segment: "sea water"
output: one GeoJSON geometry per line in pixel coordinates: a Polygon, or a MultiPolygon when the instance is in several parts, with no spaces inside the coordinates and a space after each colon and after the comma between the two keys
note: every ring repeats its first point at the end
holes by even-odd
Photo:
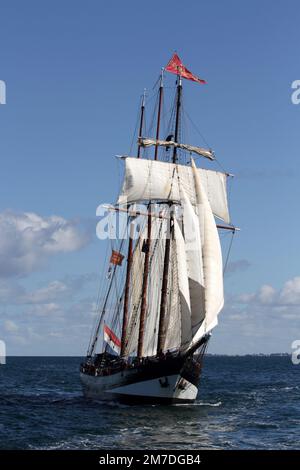
{"type": "Polygon", "coordinates": [[[167,406],[163,405],[127,406],[114,403],[88,400],[83,397],[79,377],[80,357],[8,357],[6,365],[0,365],[0,449],[7,449],[205,449],[300,449],[300,365],[294,365],[289,356],[245,356],[241,357],[219,356],[206,356],[197,402],[193,404],[167,406]]]}

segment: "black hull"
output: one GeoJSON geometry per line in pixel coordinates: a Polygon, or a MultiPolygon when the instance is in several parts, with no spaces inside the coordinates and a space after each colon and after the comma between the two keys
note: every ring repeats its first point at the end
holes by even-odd
{"type": "Polygon", "coordinates": [[[202,361],[205,349],[204,344],[202,349],[184,356],[178,353],[146,358],[140,361],[134,360],[130,363],[120,360],[114,356],[100,355],[94,358],[92,366],[87,363],[81,366],[81,379],[85,395],[90,398],[105,400],[116,400],[125,404],[159,404],[166,405],[180,403],[191,403],[196,399],[198,392],[198,386],[200,378],[202,361]]]}

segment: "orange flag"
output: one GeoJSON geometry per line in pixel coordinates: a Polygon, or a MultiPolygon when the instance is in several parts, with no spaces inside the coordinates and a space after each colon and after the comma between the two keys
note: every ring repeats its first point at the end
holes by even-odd
{"type": "Polygon", "coordinates": [[[120,252],[113,250],[112,249],[112,254],[110,259],[110,263],[112,264],[121,266],[123,261],[124,257],[120,252]]]}
{"type": "Polygon", "coordinates": [[[175,52],[174,54],[167,65],[165,69],[167,71],[174,74],[179,75],[183,78],[197,82],[203,84],[207,83],[206,82],[205,80],[201,79],[195,75],[194,75],[184,66],[179,57],[175,52]]]}

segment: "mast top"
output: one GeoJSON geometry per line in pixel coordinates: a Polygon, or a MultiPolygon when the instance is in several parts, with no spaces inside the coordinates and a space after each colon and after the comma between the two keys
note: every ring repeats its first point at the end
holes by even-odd
{"type": "Polygon", "coordinates": [[[164,72],[165,68],[163,67],[161,68],[160,79],[160,87],[162,88],[164,85],[164,72]]]}
{"type": "Polygon", "coordinates": [[[147,91],[145,87],[143,93],[142,98],[142,102],[141,106],[144,107],[145,107],[146,97],[147,93],[145,92],[147,91]]]}

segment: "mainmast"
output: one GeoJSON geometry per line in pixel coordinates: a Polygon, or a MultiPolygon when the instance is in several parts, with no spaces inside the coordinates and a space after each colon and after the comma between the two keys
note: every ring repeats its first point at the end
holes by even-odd
{"type": "MultiPolygon", "coordinates": [[[[178,73],[177,83],[178,81],[177,90],[177,96],[176,111],[175,132],[174,140],[178,143],[179,135],[180,120],[181,108],[182,85],[182,83],[181,75],[179,74],[178,73]]],[[[177,147],[174,147],[173,152],[173,163],[177,163],[177,147]]]]}
{"type": "Polygon", "coordinates": [[[167,232],[166,237],[165,252],[164,259],[163,276],[161,294],[161,302],[160,309],[159,326],[158,339],[157,350],[157,354],[160,354],[163,350],[165,342],[166,332],[165,320],[166,316],[167,304],[168,282],[169,269],[170,259],[170,255],[171,239],[173,235],[174,225],[174,218],[172,213],[170,217],[170,222],[169,229],[167,232]]]}
{"type": "MultiPolygon", "coordinates": [[[[159,139],[161,111],[162,107],[163,95],[163,77],[164,69],[162,69],[161,72],[160,78],[159,97],[158,111],[157,120],[156,139],[157,142],[159,139]]],[[[158,158],[158,145],[156,145],[155,148],[155,152],[154,159],[157,160],[158,158]]]]}
{"type": "MultiPolygon", "coordinates": [[[[144,89],[144,92],[142,96],[141,108],[140,117],[140,124],[139,129],[138,142],[139,142],[139,139],[142,138],[143,129],[144,121],[145,104],[146,94],[146,89],[144,89]]],[[[140,158],[140,153],[141,147],[140,143],[139,143],[138,143],[138,147],[137,158],[140,158]]]]}
{"type": "MultiPolygon", "coordinates": [[[[165,246],[164,262],[161,295],[160,313],[159,322],[158,342],[157,347],[157,354],[160,354],[163,350],[165,342],[166,332],[166,327],[165,322],[167,306],[168,283],[170,256],[171,240],[173,236],[174,226],[174,216],[172,211],[170,217],[165,246]]],[[[178,142],[179,135],[180,117],[181,105],[182,83],[180,74],[178,74],[177,97],[176,110],[175,133],[175,142],[178,142]]],[[[178,148],[174,147],[173,154],[173,163],[177,163],[177,149],[178,148]]]]}
{"type": "MultiPolygon", "coordinates": [[[[144,247],[145,251],[144,268],[143,276],[142,293],[142,297],[140,317],[139,331],[138,344],[138,356],[140,359],[143,355],[143,348],[144,336],[145,322],[147,310],[147,294],[148,284],[149,270],[151,250],[151,238],[152,224],[151,207],[151,203],[149,203],[148,211],[147,226],[147,241],[144,247]]],[[[162,69],[160,77],[159,97],[158,112],[157,117],[156,140],[160,139],[159,138],[160,124],[162,103],[163,95],[163,69],[162,69]]],[[[158,147],[156,144],[154,159],[157,160],[158,156],[158,147]]]]}

